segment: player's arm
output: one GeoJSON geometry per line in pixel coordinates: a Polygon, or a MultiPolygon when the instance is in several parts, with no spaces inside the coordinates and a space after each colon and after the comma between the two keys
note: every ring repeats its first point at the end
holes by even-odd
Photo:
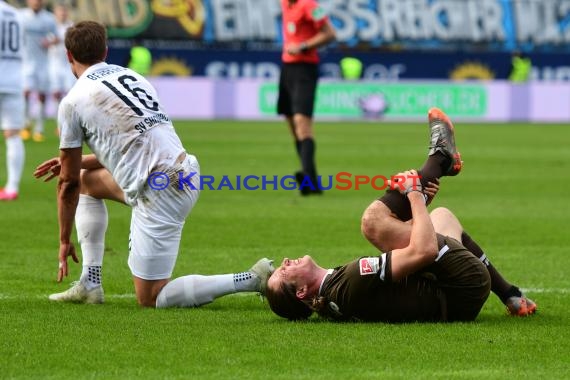
{"type": "Polygon", "coordinates": [[[49,33],[41,42],[43,48],[47,49],[51,47],[52,46],[56,45],[61,42],[61,39],[54,33],[49,33]]]}
{"type": "MultiPolygon", "coordinates": [[[[49,181],[54,178],[60,174],[61,168],[60,157],[56,157],[41,163],[35,170],[33,176],[38,179],[46,176],[44,182],[49,181]]],[[[98,160],[94,154],[82,155],[81,169],[96,169],[104,167],[98,160]]]]}
{"type": "Polygon", "coordinates": [[[306,51],[312,49],[317,49],[330,43],[336,39],[336,33],[333,26],[328,18],[326,18],[315,35],[299,44],[291,44],[287,46],[287,50],[289,54],[295,55],[306,51]]]}
{"type": "Polygon", "coordinates": [[[71,236],[75,214],[80,192],[80,175],[82,159],[82,147],[76,148],[60,149],[60,155],[61,171],[59,175],[57,190],[58,214],[60,240],[59,259],[58,282],[62,280],[68,274],[67,261],[67,257],[71,256],[75,262],[78,262],[74,247],[71,241],[71,236]]]}
{"type": "Polygon", "coordinates": [[[425,198],[419,183],[419,178],[416,171],[408,171],[404,173],[399,173],[405,177],[402,187],[398,187],[401,193],[405,194],[410,203],[412,214],[412,228],[409,245],[404,248],[394,250],[390,253],[386,253],[382,255],[382,263],[384,278],[386,280],[397,281],[405,277],[434,262],[438,254],[436,234],[427,209],[425,203],[425,198]]]}
{"type": "Polygon", "coordinates": [[[50,26],[50,30],[42,41],[42,44],[45,49],[58,44],[63,41],[58,37],[57,23],[56,25],[55,19],[52,24],[50,26]]]}
{"type": "Polygon", "coordinates": [[[318,33],[311,38],[305,41],[306,46],[305,49],[316,49],[326,45],[332,42],[336,39],[336,34],[334,28],[328,18],[323,24],[318,33]]]}

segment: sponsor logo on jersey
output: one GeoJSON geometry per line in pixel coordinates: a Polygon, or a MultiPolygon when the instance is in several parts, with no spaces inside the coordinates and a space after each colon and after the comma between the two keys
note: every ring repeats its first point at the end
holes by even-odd
{"type": "Polygon", "coordinates": [[[289,34],[295,34],[296,32],[296,26],[294,22],[288,22],[287,25],[287,30],[289,34]]]}
{"type": "Polygon", "coordinates": [[[378,272],[380,268],[380,258],[378,257],[367,257],[359,260],[360,275],[367,275],[374,274],[378,272]]]}
{"type": "Polygon", "coordinates": [[[312,16],[315,21],[319,21],[325,17],[326,15],[326,14],[323,8],[319,6],[312,10],[312,16]]]}

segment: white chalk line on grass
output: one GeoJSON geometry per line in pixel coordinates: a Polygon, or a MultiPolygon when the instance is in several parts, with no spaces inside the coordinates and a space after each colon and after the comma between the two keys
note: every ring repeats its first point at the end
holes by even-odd
{"type": "MultiPolygon", "coordinates": [[[[0,294],[0,300],[23,299],[47,299],[49,295],[48,294],[38,295],[29,295],[25,296],[12,294],[0,294]]],[[[105,298],[118,299],[128,299],[132,298],[132,299],[136,298],[134,293],[132,294],[105,294],[105,298]]]]}
{"type": "Polygon", "coordinates": [[[568,288],[521,288],[521,289],[525,294],[528,293],[530,294],[535,293],[555,293],[566,294],[570,293],[570,289],[568,288]]]}
{"type": "MultiPolygon", "coordinates": [[[[521,289],[526,295],[539,293],[542,294],[570,294],[570,288],[523,288],[521,289]]],[[[27,299],[48,299],[48,294],[31,296],[30,295],[26,296],[11,294],[0,293],[0,300],[27,299]]],[[[105,299],[134,299],[136,298],[134,293],[126,293],[122,294],[105,294],[105,299]]],[[[224,297],[233,296],[237,297],[244,296],[257,296],[258,294],[254,292],[241,292],[239,293],[231,294],[224,297]]]]}
{"type": "MultiPolygon", "coordinates": [[[[30,299],[47,299],[49,295],[48,294],[38,295],[29,295],[25,296],[13,294],[6,294],[0,293],[0,300],[30,299]]],[[[135,299],[136,297],[134,293],[116,294],[109,294],[105,293],[105,299],[135,299]]],[[[223,297],[233,296],[237,297],[246,296],[258,296],[258,293],[252,292],[239,292],[241,293],[230,294],[223,297]]]]}

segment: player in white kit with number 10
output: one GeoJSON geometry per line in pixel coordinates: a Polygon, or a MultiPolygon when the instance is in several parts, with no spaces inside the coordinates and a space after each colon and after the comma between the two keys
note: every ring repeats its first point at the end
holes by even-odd
{"type": "Polygon", "coordinates": [[[24,145],[19,134],[24,125],[24,100],[22,82],[22,68],[23,52],[22,26],[17,9],[0,0],[0,74],[0,122],[0,128],[6,141],[6,152],[8,181],[5,187],[0,190],[0,201],[9,201],[16,200],[18,196],[19,185],[24,163],[24,145]]]}

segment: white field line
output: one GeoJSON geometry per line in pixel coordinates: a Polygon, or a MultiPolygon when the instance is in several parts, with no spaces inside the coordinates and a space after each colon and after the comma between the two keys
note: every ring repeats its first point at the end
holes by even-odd
{"type": "MultiPolygon", "coordinates": [[[[570,288],[523,288],[521,289],[526,295],[537,294],[570,294],[570,288]]],[[[48,299],[48,294],[39,295],[31,296],[25,296],[13,294],[0,293],[0,300],[25,299],[48,299]]],[[[135,299],[135,293],[125,293],[123,294],[105,294],[105,298],[112,299],[135,299]]],[[[257,296],[257,293],[251,292],[242,292],[240,293],[231,294],[224,297],[231,296],[257,296]]]]}
{"type": "Polygon", "coordinates": [[[570,293],[570,289],[568,288],[524,288],[520,289],[526,294],[539,293],[553,293],[566,294],[570,293]]]}
{"type": "MultiPolygon", "coordinates": [[[[25,296],[13,294],[0,293],[0,300],[31,299],[47,299],[50,294],[34,295],[29,295],[25,296]]],[[[109,294],[105,293],[105,299],[135,299],[136,297],[134,293],[116,294],[109,294]]],[[[256,296],[259,294],[254,292],[239,292],[241,293],[230,294],[223,297],[235,296],[237,297],[246,296],[256,296]]]]}

